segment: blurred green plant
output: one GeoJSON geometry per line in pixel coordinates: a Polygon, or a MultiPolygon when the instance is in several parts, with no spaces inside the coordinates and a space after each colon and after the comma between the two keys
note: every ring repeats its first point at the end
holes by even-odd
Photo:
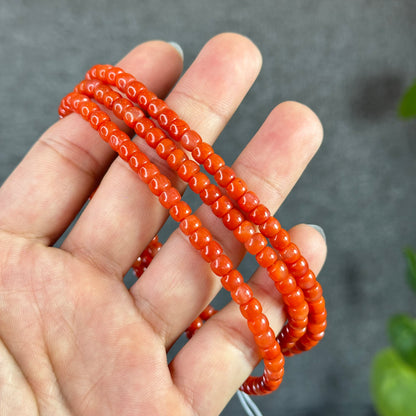
{"type": "Polygon", "coordinates": [[[400,102],[398,112],[401,117],[406,118],[416,117],[416,79],[413,84],[409,87],[403,96],[400,102]]]}
{"type": "MultiPolygon", "coordinates": [[[[416,416],[416,319],[403,314],[393,316],[389,321],[388,326],[389,336],[392,346],[381,351],[374,358],[371,371],[371,391],[373,400],[377,413],[381,416],[416,416]]],[[[409,248],[405,248],[404,252],[407,262],[407,276],[410,287],[416,292],[416,252],[409,248]]]]}

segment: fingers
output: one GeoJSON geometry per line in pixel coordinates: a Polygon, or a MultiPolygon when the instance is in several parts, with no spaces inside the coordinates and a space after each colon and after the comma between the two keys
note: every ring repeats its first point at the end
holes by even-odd
{"type": "MultiPolygon", "coordinates": [[[[0,228],[9,232],[28,236],[39,239],[49,245],[57,239],[68,226],[85,202],[114,158],[114,153],[107,144],[103,143],[94,130],[77,115],[71,115],[55,124],[43,134],[5,183],[0,190],[0,228]]],[[[141,44],[126,56],[119,65],[136,76],[163,97],[177,80],[182,68],[182,59],[176,50],[168,43],[157,41],[141,44]]]]}
{"type": "MultiPolygon", "coordinates": [[[[80,257],[92,262],[106,272],[122,277],[140,253],[166,220],[167,213],[147,187],[123,160],[117,159],[111,167],[89,205],[67,238],[62,247],[80,257]]],[[[233,34],[224,34],[215,37],[207,43],[195,61],[180,80],[166,100],[169,106],[193,128],[197,130],[208,143],[213,143],[253,83],[260,69],[261,61],[259,51],[247,38],[233,34]]],[[[182,191],[185,183],[177,183],[182,191]]]]}
{"type": "MultiPolygon", "coordinates": [[[[231,303],[208,321],[185,346],[172,361],[170,366],[173,379],[176,385],[193,405],[196,414],[203,415],[216,415],[221,411],[239,387],[250,374],[259,361],[259,354],[252,335],[236,304],[231,303]]],[[[268,277],[264,269],[258,269],[251,279],[250,284],[256,297],[260,300],[266,315],[269,319],[272,328],[278,333],[283,325],[285,319],[283,311],[283,304],[274,288],[273,282],[268,277]]],[[[320,233],[311,227],[304,225],[300,225],[290,230],[291,238],[304,254],[308,260],[312,270],[317,273],[321,270],[326,256],[326,244],[320,233]]]]}
{"type": "MultiPolygon", "coordinates": [[[[130,290],[140,312],[158,331],[165,344],[168,348],[214,297],[221,287],[218,277],[214,275],[209,266],[178,230],[172,235],[146,271],[130,290]],[[184,301],[187,308],[178,308],[184,301]]],[[[233,170],[247,182],[248,188],[256,192],[262,202],[274,213],[278,208],[295,183],[318,148],[322,139],[322,126],[313,112],[303,105],[291,102],[287,102],[276,107],[233,165],[233,170]]],[[[236,268],[246,252],[230,231],[225,228],[221,220],[215,217],[207,207],[201,207],[196,214],[224,248],[225,252],[231,259],[236,268]]]]}

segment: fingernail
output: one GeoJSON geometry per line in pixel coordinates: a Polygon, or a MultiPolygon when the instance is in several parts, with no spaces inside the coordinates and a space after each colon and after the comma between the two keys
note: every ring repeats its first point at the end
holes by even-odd
{"type": "Polygon", "coordinates": [[[318,231],[322,236],[326,243],[326,238],[325,233],[322,227],[319,226],[314,224],[307,224],[311,227],[318,231]]]}
{"type": "Polygon", "coordinates": [[[181,46],[177,43],[172,41],[167,43],[171,44],[174,48],[175,48],[182,58],[182,59],[184,58],[184,54],[182,49],[181,46]]]}

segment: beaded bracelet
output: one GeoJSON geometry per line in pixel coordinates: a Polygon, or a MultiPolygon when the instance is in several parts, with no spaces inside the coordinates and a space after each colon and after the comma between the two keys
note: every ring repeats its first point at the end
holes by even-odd
{"type": "MultiPolygon", "coordinates": [[[[166,209],[193,246],[210,265],[213,272],[221,278],[222,286],[231,293],[232,299],[239,305],[241,313],[246,320],[264,363],[264,374],[259,377],[250,376],[239,389],[245,393],[257,395],[268,394],[280,386],[284,371],[284,357],[308,350],[317,344],[324,336],[327,315],[321,286],[296,245],[290,241],[289,235],[258,198],[213,149],[172,110],[160,99],[132,76],[120,68],[109,65],[96,65],[88,71],[84,80],[62,100],[58,111],[61,118],[73,112],[79,113],[139,176],[166,209]],[[266,270],[282,297],[287,315],[287,322],[277,337],[270,327],[259,300],[254,297],[250,287],[209,231],[182,198],[180,193],[139,148],[110,118],[92,99],[103,105],[121,119],[158,154],[201,199],[245,247],[248,252],[254,255],[258,264],[266,270]],[[215,180],[217,185],[213,184],[207,175],[201,171],[201,165],[215,180]],[[192,155],[192,159],[188,157],[186,151],[192,155]]],[[[141,276],[162,246],[156,235],[132,266],[137,276],[141,276]]],[[[217,311],[209,304],[185,332],[189,338],[217,311]]]]}

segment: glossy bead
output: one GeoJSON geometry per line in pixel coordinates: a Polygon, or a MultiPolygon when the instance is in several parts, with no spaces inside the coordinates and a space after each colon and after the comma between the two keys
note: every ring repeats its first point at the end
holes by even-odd
{"type": "Polygon", "coordinates": [[[177,168],[177,173],[180,178],[186,182],[190,180],[190,178],[199,172],[200,168],[198,164],[192,160],[189,159],[185,161],[177,168]]]}
{"type": "Polygon", "coordinates": [[[122,143],[119,147],[118,152],[120,156],[123,160],[128,161],[133,154],[139,150],[138,146],[133,142],[130,140],[122,143]]]}
{"type": "Polygon", "coordinates": [[[218,155],[214,153],[207,157],[207,158],[204,162],[204,167],[208,173],[214,175],[220,168],[224,167],[225,163],[223,159],[218,155]]]}
{"type": "Polygon", "coordinates": [[[88,101],[80,103],[78,111],[83,118],[88,121],[92,113],[96,111],[100,110],[99,106],[91,101],[88,101]]]}
{"type": "Polygon", "coordinates": [[[112,107],[113,112],[119,119],[123,119],[124,113],[128,108],[132,107],[132,103],[128,100],[124,98],[120,98],[113,103],[113,109],[112,107]]]}
{"type": "Polygon", "coordinates": [[[324,322],[317,323],[309,322],[307,328],[308,332],[312,333],[313,334],[319,334],[325,331],[327,324],[326,320],[322,321],[324,322]]]}
{"type": "Polygon", "coordinates": [[[265,359],[264,362],[264,366],[270,371],[275,373],[276,372],[280,371],[281,368],[283,368],[285,361],[283,354],[279,353],[275,358],[271,359],[265,359]]]}
{"type": "Polygon", "coordinates": [[[265,223],[271,216],[271,214],[268,208],[262,204],[259,204],[257,207],[252,210],[249,214],[249,218],[254,224],[259,225],[265,223]]]}
{"type": "Polygon", "coordinates": [[[192,155],[197,162],[201,164],[203,164],[208,157],[212,154],[214,153],[214,151],[212,147],[208,144],[204,142],[200,142],[192,151],[192,155]]]}
{"type": "Polygon", "coordinates": [[[296,261],[300,258],[300,253],[298,248],[294,243],[290,243],[288,246],[281,250],[280,249],[280,254],[282,258],[282,259],[286,264],[289,263],[293,263],[296,261]]]}
{"type": "Polygon", "coordinates": [[[245,220],[233,231],[233,233],[235,237],[239,242],[244,243],[247,241],[254,235],[255,231],[254,227],[250,222],[245,220]]]}
{"type": "Polygon", "coordinates": [[[197,145],[202,142],[202,140],[199,134],[193,130],[188,130],[182,135],[181,139],[181,143],[183,147],[187,150],[192,152],[197,145]]]}
{"type": "Polygon", "coordinates": [[[118,151],[120,146],[123,142],[130,141],[130,137],[127,134],[120,130],[114,130],[110,135],[109,140],[108,142],[113,150],[118,151]]]}
{"type": "Polygon", "coordinates": [[[239,199],[242,196],[247,192],[247,186],[245,182],[241,179],[239,178],[235,178],[227,185],[226,189],[229,196],[235,200],[239,199]]]}
{"type": "Polygon", "coordinates": [[[100,137],[104,140],[108,142],[110,136],[114,131],[118,130],[118,126],[114,123],[111,121],[106,121],[100,125],[98,130],[100,137]]]}
{"type": "MultiPolygon", "coordinates": [[[[224,275],[221,279],[221,284],[223,285],[224,289],[230,292],[234,291],[237,287],[241,286],[244,282],[243,276],[241,274],[238,270],[234,269],[228,273],[224,275]]],[[[258,306],[256,305],[252,305],[252,308],[254,309],[258,306]]],[[[261,306],[259,306],[260,310],[261,313],[261,306]]],[[[257,300],[257,304],[260,305],[258,302],[257,300]]]]}
{"type": "Polygon", "coordinates": [[[279,282],[286,279],[289,275],[288,269],[284,262],[280,260],[277,260],[276,262],[267,269],[270,277],[273,281],[278,282],[279,282]]]}
{"type": "Polygon", "coordinates": [[[212,240],[202,249],[200,251],[202,257],[205,261],[210,262],[211,262],[219,257],[223,252],[221,245],[217,242],[213,240],[212,240]]]}
{"type": "Polygon", "coordinates": [[[124,93],[126,92],[127,85],[131,82],[136,80],[135,79],[132,75],[124,72],[123,74],[123,72],[116,75],[115,80],[115,85],[118,89],[124,93]]]}
{"type": "Polygon", "coordinates": [[[132,128],[134,128],[137,122],[144,117],[144,115],[143,111],[136,107],[133,106],[126,109],[123,114],[123,120],[126,124],[128,126],[132,128]]]}
{"type": "Polygon", "coordinates": [[[208,177],[202,172],[197,172],[190,178],[188,183],[191,190],[196,193],[198,194],[210,184],[210,181],[208,177]]]}
{"type": "Polygon", "coordinates": [[[310,314],[309,317],[309,321],[312,323],[321,323],[325,321],[327,317],[327,312],[326,310],[319,314],[310,314]]]}
{"type": "Polygon", "coordinates": [[[146,89],[144,89],[139,92],[136,101],[141,108],[142,110],[147,111],[150,104],[150,103],[159,98],[154,94],[154,93],[146,89]]]}
{"type": "Polygon", "coordinates": [[[253,297],[253,293],[250,287],[250,286],[245,283],[243,283],[232,291],[231,294],[232,298],[236,303],[240,305],[245,304],[250,301],[253,297]]]}
{"type": "Polygon", "coordinates": [[[298,278],[297,277],[297,281],[300,288],[301,287],[302,290],[310,289],[314,286],[316,282],[316,278],[313,272],[309,270],[306,274],[302,275],[302,277],[298,278]]]}
{"type": "Polygon", "coordinates": [[[224,224],[229,230],[233,230],[237,228],[240,224],[241,225],[245,218],[241,213],[240,211],[234,208],[233,208],[225,214],[222,218],[222,220],[224,224]]]}
{"type": "Polygon", "coordinates": [[[267,241],[265,237],[261,234],[259,233],[255,233],[244,243],[247,251],[251,254],[255,255],[257,254],[267,246],[267,241]]]}
{"type": "Polygon", "coordinates": [[[309,309],[311,314],[318,314],[322,313],[326,310],[325,305],[325,299],[322,297],[321,296],[318,300],[314,301],[309,301],[309,309]]]}
{"type": "Polygon", "coordinates": [[[254,319],[246,321],[251,332],[255,335],[259,334],[266,331],[269,327],[269,322],[267,318],[264,314],[258,314],[254,319]]]}
{"type": "Polygon", "coordinates": [[[289,275],[286,279],[281,280],[275,283],[275,286],[278,291],[282,294],[288,294],[294,291],[297,287],[297,285],[295,279],[289,275]]]}
{"type": "Polygon", "coordinates": [[[204,227],[200,227],[200,228],[193,232],[189,237],[190,243],[191,241],[192,246],[198,250],[200,250],[204,247],[212,240],[212,236],[210,232],[205,228],[204,227]]]}
{"type": "Polygon", "coordinates": [[[276,251],[271,248],[272,247],[266,246],[261,251],[257,253],[256,258],[257,261],[259,265],[265,268],[269,267],[275,263],[277,261],[278,257],[276,251]]]}
{"type": "Polygon", "coordinates": [[[222,254],[219,256],[210,263],[211,268],[214,273],[219,276],[223,276],[230,272],[233,268],[233,264],[229,258],[229,257],[224,254],[222,254]]]}
{"type": "Polygon", "coordinates": [[[178,119],[178,115],[172,110],[168,108],[165,108],[159,115],[157,119],[160,126],[164,129],[168,129],[172,122],[178,119]]]}
{"type": "Polygon", "coordinates": [[[165,139],[166,139],[166,135],[161,129],[154,127],[145,133],[145,137],[146,142],[151,148],[155,149],[159,142],[160,142],[165,139]]]}
{"type": "Polygon", "coordinates": [[[72,99],[72,106],[76,112],[77,111],[79,110],[79,106],[82,102],[86,102],[90,100],[89,99],[87,96],[80,94],[76,94],[78,95],[74,95],[72,99]]]}
{"type": "Polygon", "coordinates": [[[271,328],[270,327],[267,331],[260,334],[255,335],[254,338],[257,345],[261,348],[266,348],[270,347],[274,344],[276,336],[271,328]]]}
{"type": "Polygon", "coordinates": [[[305,300],[304,295],[301,289],[297,288],[290,293],[283,295],[283,300],[285,304],[289,307],[297,307],[301,305],[305,300]]]}
{"type": "Polygon", "coordinates": [[[191,235],[194,232],[199,229],[202,225],[200,219],[196,216],[192,214],[187,217],[181,221],[180,226],[181,231],[187,236],[191,235]]]}
{"type": "Polygon", "coordinates": [[[227,166],[223,166],[218,169],[218,170],[214,172],[214,178],[218,185],[225,188],[234,180],[236,176],[234,170],[227,166]]]}
{"type": "Polygon", "coordinates": [[[237,202],[241,209],[246,212],[249,212],[256,208],[259,203],[259,199],[258,199],[257,195],[250,191],[247,191],[244,195],[239,198],[237,202]]]}
{"type": "Polygon", "coordinates": [[[162,140],[157,144],[156,149],[157,154],[163,159],[165,160],[168,158],[169,154],[173,152],[176,148],[176,146],[172,140],[166,138],[162,140]]]}
{"type": "Polygon", "coordinates": [[[206,321],[214,315],[217,311],[210,305],[208,305],[200,315],[201,319],[205,320],[206,321]]]}
{"type": "Polygon", "coordinates": [[[309,307],[307,302],[302,302],[299,306],[291,308],[289,308],[289,313],[291,317],[292,318],[300,323],[300,321],[304,321],[308,316],[309,312],[309,307]]]}
{"type": "Polygon", "coordinates": [[[287,247],[290,243],[290,239],[289,235],[287,231],[281,228],[277,234],[270,240],[272,246],[278,250],[282,250],[287,247]]]}
{"type": "MultiPolygon", "coordinates": [[[[305,258],[301,255],[298,260],[293,263],[288,265],[290,271],[293,276],[297,278],[300,278],[305,275],[309,271],[309,267],[307,262],[305,258]]],[[[305,287],[303,287],[299,284],[302,288],[302,289],[305,287]]]]}
{"type": "Polygon", "coordinates": [[[181,200],[182,201],[179,201],[175,204],[169,209],[169,212],[171,216],[175,221],[179,222],[190,215],[192,211],[190,207],[185,201],[181,200]]]}
{"type": "Polygon", "coordinates": [[[205,204],[210,205],[216,201],[221,196],[221,192],[217,186],[213,184],[210,184],[199,193],[199,195],[201,199],[205,204]]]}
{"type": "Polygon", "coordinates": [[[92,113],[89,120],[90,125],[96,130],[98,130],[101,124],[107,121],[110,121],[110,118],[107,113],[104,112],[100,110],[99,110],[92,113]]]}
{"type": "Polygon", "coordinates": [[[111,85],[115,85],[117,75],[118,75],[125,72],[120,68],[118,67],[112,67],[112,68],[107,70],[106,73],[106,82],[107,82],[111,85]]]}
{"type": "Polygon", "coordinates": [[[126,94],[129,99],[133,101],[137,101],[139,93],[146,88],[141,82],[135,80],[130,82],[129,82],[126,87],[126,94]]]}
{"type": "Polygon", "coordinates": [[[312,288],[304,290],[305,299],[309,302],[313,302],[319,300],[317,299],[321,298],[323,293],[322,288],[319,282],[317,280],[316,282],[312,288]]]}
{"type": "Polygon", "coordinates": [[[143,153],[142,152],[138,150],[138,151],[134,152],[129,159],[129,164],[133,171],[139,174],[140,168],[150,162],[149,158],[143,153]]]}
{"type": "Polygon", "coordinates": [[[147,134],[151,129],[155,128],[153,121],[149,119],[144,117],[145,118],[142,118],[135,124],[134,129],[135,133],[141,138],[145,138],[147,134]]]}
{"type": "Polygon", "coordinates": [[[233,208],[233,204],[232,203],[227,196],[223,195],[212,204],[211,207],[212,212],[218,217],[221,218],[226,214],[233,208]]]}
{"type": "Polygon", "coordinates": [[[151,101],[148,106],[147,109],[149,115],[154,118],[157,118],[162,111],[167,108],[167,104],[162,100],[158,98],[151,101]]]}
{"type": "Polygon", "coordinates": [[[148,184],[153,177],[160,173],[160,172],[157,166],[152,163],[147,163],[147,164],[141,167],[139,171],[139,175],[141,179],[144,183],[148,184]]]}
{"type": "Polygon", "coordinates": [[[121,98],[122,98],[121,95],[114,91],[110,89],[109,91],[104,94],[102,101],[105,106],[109,109],[113,109],[114,103],[121,98]]]}
{"type": "Polygon", "coordinates": [[[149,183],[149,188],[154,195],[158,196],[164,191],[172,186],[170,180],[164,175],[159,173],[152,178],[149,183]]]}
{"type": "Polygon", "coordinates": [[[184,133],[190,129],[189,125],[184,121],[178,118],[169,123],[168,127],[169,134],[171,138],[177,141],[179,141],[184,133]]]}
{"type": "Polygon", "coordinates": [[[159,200],[161,204],[164,208],[169,209],[180,200],[181,200],[181,196],[179,192],[176,188],[172,187],[171,187],[162,192],[159,197],[159,200]]]}
{"type": "Polygon", "coordinates": [[[240,306],[240,311],[244,318],[248,320],[254,320],[258,315],[262,313],[262,307],[260,303],[256,298],[252,298],[248,303],[241,305],[240,306]]]}
{"type": "Polygon", "coordinates": [[[108,86],[103,84],[99,84],[94,88],[93,95],[96,101],[102,104],[103,104],[103,101],[104,95],[110,91],[111,91],[111,87],[108,86]]]}

